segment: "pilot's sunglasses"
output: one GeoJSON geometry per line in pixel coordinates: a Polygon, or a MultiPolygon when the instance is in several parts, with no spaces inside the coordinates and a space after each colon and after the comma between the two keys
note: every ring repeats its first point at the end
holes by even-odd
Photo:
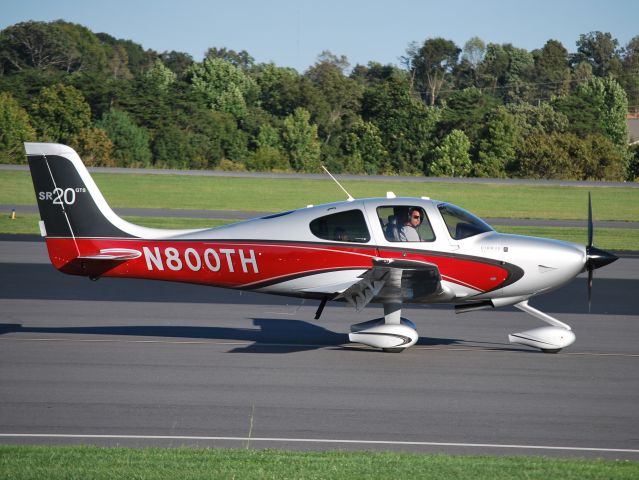
{"type": "Polygon", "coordinates": [[[412,218],[417,219],[421,219],[421,215],[417,214],[418,215],[413,215],[412,218]]]}

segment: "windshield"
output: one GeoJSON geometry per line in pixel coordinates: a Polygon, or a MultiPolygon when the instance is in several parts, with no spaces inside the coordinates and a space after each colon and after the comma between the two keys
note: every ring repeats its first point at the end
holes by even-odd
{"type": "Polygon", "coordinates": [[[458,240],[464,239],[482,233],[488,232],[493,230],[489,225],[477,217],[466,211],[458,207],[451,204],[439,204],[438,208],[446,225],[450,235],[453,239],[458,240]]]}

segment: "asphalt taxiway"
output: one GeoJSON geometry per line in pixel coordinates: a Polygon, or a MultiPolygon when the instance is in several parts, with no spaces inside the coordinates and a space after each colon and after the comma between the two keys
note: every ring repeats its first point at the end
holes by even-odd
{"type": "Polygon", "coordinates": [[[624,258],[595,273],[592,311],[588,312],[584,277],[559,290],[532,300],[531,304],[573,326],[577,342],[555,356],[508,344],[506,335],[540,325],[539,321],[512,308],[455,315],[449,307],[406,308],[403,314],[415,322],[421,337],[419,344],[398,355],[348,344],[347,334],[350,324],[381,316],[381,307],[371,306],[358,313],[341,304],[327,306],[320,321],[312,320],[318,302],[301,303],[291,299],[198,286],[135,280],[102,279],[97,282],[58,273],[49,265],[43,242],[0,241],[0,442],[14,444],[187,445],[261,448],[403,450],[465,454],[545,455],[639,459],[639,258],[624,258]]]}

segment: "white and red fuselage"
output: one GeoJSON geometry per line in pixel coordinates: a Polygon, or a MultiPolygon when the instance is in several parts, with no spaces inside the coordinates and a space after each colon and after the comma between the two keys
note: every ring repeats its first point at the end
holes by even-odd
{"type": "Polygon", "coordinates": [[[359,199],[303,208],[211,229],[183,230],[152,229],[131,224],[117,216],[108,205],[74,150],[63,145],[27,143],[26,148],[42,220],[42,228],[51,261],[57,269],[66,273],[92,277],[124,277],[183,282],[298,297],[349,301],[362,307],[369,302],[383,303],[388,313],[385,324],[396,323],[389,306],[407,303],[450,303],[462,305],[495,306],[525,304],[530,297],[563,285],[585,269],[589,258],[586,247],[567,242],[497,233],[478,218],[451,204],[425,198],[397,198],[389,193],[386,198],[359,199]]]}

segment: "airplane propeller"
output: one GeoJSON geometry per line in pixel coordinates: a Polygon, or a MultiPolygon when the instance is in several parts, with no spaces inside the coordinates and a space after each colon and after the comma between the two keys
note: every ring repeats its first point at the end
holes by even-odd
{"type": "Polygon", "coordinates": [[[586,249],[587,261],[586,259],[585,267],[588,272],[588,301],[589,313],[591,309],[592,288],[593,278],[593,271],[609,264],[617,260],[619,258],[613,254],[597,248],[593,246],[593,227],[592,214],[591,195],[589,191],[588,200],[588,242],[586,249]]]}

